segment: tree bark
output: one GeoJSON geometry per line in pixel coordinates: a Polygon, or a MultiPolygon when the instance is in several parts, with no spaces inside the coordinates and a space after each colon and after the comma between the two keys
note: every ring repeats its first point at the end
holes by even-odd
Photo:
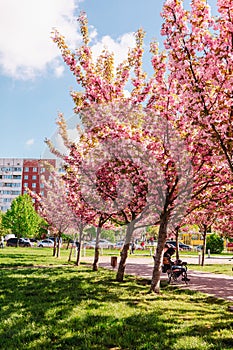
{"type": "Polygon", "coordinates": [[[156,253],[154,257],[154,266],[152,275],[151,290],[152,291],[156,293],[160,293],[160,286],[161,268],[163,256],[163,252],[167,236],[167,229],[169,217],[168,213],[164,212],[166,213],[161,214],[161,218],[158,236],[158,242],[156,250],[156,253]]]}
{"type": "Polygon", "coordinates": [[[56,244],[57,242],[57,246],[56,257],[59,258],[60,256],[60,246],[61,232],[59,232],[57,237],[57,241],[56,244]]]}
{"type": "Polygon", "coordinates": [[[204,266],[205,257],[206,245],[206,241],[207,229],[208,229],[207,225],[203,225],[204,229],[203,234],[203,244],[202,255],[201,266],[204,266]]]}
{"type": "Polygon", "coordinates": [[[128,254],[129,247],[129,243],[126,244],[125,243],[121,252],[121,258],[118,267],[118,269],[116,277],[116,281],[121,282],[123,281],[124,275],[126,264],[126,262],[128,254]]]}
{"type": "Polygon", "coordinates": [[[102,227],[102,225],[100,225],[97,227],[96,242],[94,258],[93,267],[93,271],[98,271],[98,267],[99,255],[99,243],[100,235],[102,227]]]}
{"type": "Polygon", "coordinates": [[[72,261],[71,260],[73,248],[73,245],[71,245],[70,251],[68,259],[68,262],[72,261]]]}
{"type": "Polygon", "coordinates": [[[132,236],[134,229],[135,222],[133,221],[127,225],[127,231],[125,241],[121,254],[120,263],[119,261],[118,269],[116,277],[116,281],[121,282],[123,281],[124,277],[125,268],[126,266],[126,262],[128,254],[129,246],[132,236]]]}
{"type": "Polygon", "coordinates": [[[176,243],[176,260],[179,260],[179,228],[181,227],[177,226],[175,229],[176,243]]]}
{"type": "Polygon", "coordinates": [[[76,265],[79,266],[80,262],[81,249],[81,245],[83,234],[83,225],[81,224],[80,223],[79,232],[78,245],[77,250],[76,265]]]}
{"type": "Polygon", "coordinates": [[[53,253],[54,258],[56,255],[57,248],[56,239],[57,236],[54,234],[54,240],[53,253]]]}
{"type": "Polygon", "coordinates": [[[95,247],[95,252],[93,266],[93,271],[98,271],[98,267],[99,255],[99,247],[95,247]]]}
{"type": "Polygon", "coordinates": [[[79,266],[80,262],[81,248],[81,242],[79,242],[79,245],[77,249],[77,250],[76,265],[79,266]]]}

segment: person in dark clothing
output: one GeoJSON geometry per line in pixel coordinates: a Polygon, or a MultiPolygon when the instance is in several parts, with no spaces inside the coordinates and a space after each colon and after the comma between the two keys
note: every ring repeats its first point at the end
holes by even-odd
{"type": "Polygon", "coordinates": [[[163,258],[163,265],[162,270],[163,272],[167,272],[167,271],[172,268],[171,267],[174,263],[171,258],[171,257],[175,252],[175,248],[167,245],[165,245],[164,253],[163,258]]]}
{"type": "Polygon", "coordinates": [[[164,253],[164,257],[167,257],[171,259],[171,257],[175,252],[175,248],[174,248],[170,246],[171,247],[168,247],[166,251],[164,253]]]}
{"type": "Polygon", "coordinates": [[[130,253],[133,254],[134,254],[134,252],[136,248],[136,246],[134,242],[131,244],[131,248],[130,253]]]}

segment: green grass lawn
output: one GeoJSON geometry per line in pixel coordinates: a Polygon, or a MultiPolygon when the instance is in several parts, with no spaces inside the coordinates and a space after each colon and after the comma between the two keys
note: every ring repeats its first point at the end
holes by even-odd
{"type": "Polygon", "coordinates": [[[0,252],[0,272],[1,276],[0,293],[0,350],[41,349],[58,349],[103,350],[107,349],[136,350],[168,349],[179,350],[191,349],[202,350],[218,350],[232,349],[233,337],[233,321],[232,314],[228,310],[229,302],[192,291],[175,289],[164,285],[161,290],[161,295],[156,295],[149,292],[148,281],[131,276],[126,276],[124,282],[120,283],[115,281],[115,272],[102,269],[94,273],[89,265],[82,264],[78,267],[67,263],[68,251],[62,250],[60,259],[52,257],[52,249],[3,248],[0,252]]]}
{"type": "Polygon", "coordinates": [[[214,273],[219,274],[225,274],[231,276],[233,276],[233,272],[232,267],[233,269],[233,263],[232,265],[230,264],[205,264],[203,267],[199,265],[189,264],[188,267],[190,270],[194,270],[204,272],[214,273]]]}

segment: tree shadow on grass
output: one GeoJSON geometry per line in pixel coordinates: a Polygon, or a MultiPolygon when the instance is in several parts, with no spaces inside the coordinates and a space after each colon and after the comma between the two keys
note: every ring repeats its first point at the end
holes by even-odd
{"type": "Polygon", "coordinates": [[[15,268],[24,267],[26,268],[30,266],[31,267],[35,267],[40,264],[40,265],[44,262],[47,266],[48,264],[48,258],[51,259],[53,264],[56,265],[60,262],[52,255],[53,253],[52,249],[51,248],[48,252],[47,248],[41,249],[25,247],[24,248],[16,247],[12,247],[14,248],[10,248],[9,247],[10,251],[8,249],[3,251],[0,251],[0,267],[3,268],[15,268]]]}
{"type": "Polygon", "coordinates": [[[173,286],[168,284],[166,285],[164,285],[164,289],[172,291],[176,295],[180,295],[184,296],[185,295],[190,296],[194,296],[196,301],[197,297],[195,296],[200,295],[199,300],[199,302],[208,304],[212,305],[213,304],[222,305],[226,305],[226,300],[222,299],[223,298],[218,298],[214,296],[206,294],[193,290],[186,289],[182,289],[177,286],[173,286]]]}
{"type": "Polygon", "coordinates": [[[229,330],[228,325],[232,326],[231,315],[224,315],[216,310],[217,300],[212,300],[212,304],[203,296],[202,301],[206,302],[206,309],[194,298],[195,292],[173,289],[169,294],[169,290],[162,290],[162,295],[148,294],[148,286],[143,279],[139,279],[132,276],[126,276],[125,281],[121,283],[116,282],[112,271],[104,270],[93,272],[90,267],[85,266],[79,267],[67,267],[40,269],[1,270],[1,309],[0,346],[1,350],[20,349],[34,350],[41,349],[89,349],[107,349],[118,348],[126,350],[137,349],[204,349],[209,350],[228,349],[230,337],[229,332],[220,342],[215,336],[215,332],[220,329],[229,330]],[[193,294],[193,306],[187,311],[188,305],[182,303],[186,297],[188,301],[193,294]],[[202,320],[202,324],[194,324],[197,317],[202,320]],[[174,299],[171,304],[171,293],[174,299]]]}

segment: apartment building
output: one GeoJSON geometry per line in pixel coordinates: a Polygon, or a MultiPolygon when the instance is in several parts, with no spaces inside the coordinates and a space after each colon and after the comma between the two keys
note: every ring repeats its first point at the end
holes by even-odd
{"type": "Polygon", "coordinates": [[[26,193],[26,189],[28,188],[36,193],[40,193],[41,195],[46,196],[46,192],[42,181],[43,177],[48,181],[50,177],[50,172],[46,164],[51,164],[55,168],[59,170],[61,165],[54,159],[24,159],[4,158],[0,158],[0,211],[6,212],[9,209],[13,200],[18,196],[22,194],[26,193]]]}
{"type": "Polygon", "coordinates": [[[23,159],[9,159],[5,158],[0,160],[0,210],[5,211],[10,208],[12,200],[22,193],[22,179],[23,163],[23,159]]]}

